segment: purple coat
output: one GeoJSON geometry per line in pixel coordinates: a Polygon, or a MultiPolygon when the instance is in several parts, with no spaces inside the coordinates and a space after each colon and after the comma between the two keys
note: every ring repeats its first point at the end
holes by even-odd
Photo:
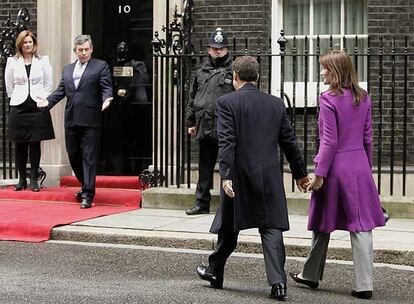
{"type": "Polygon", "coordinates": [[[345,90],[342,95],[332,95],[329,91],[321,94],[320,99],[320,111],[318,124],[319,128],[320,144],[318,154],[314,157],[315,169],[315,174],[324,178],[324,184],[319,190],[312,193],[309,213],[308,230],[329,233],[335,230],[344,230],[354,232],[369,231],[376,227],[385,225],[377,189],[371,171],[372,138],[371,101],[368,94],[358,106],[353,104],[353,97],[350,90],[345,90]]]}

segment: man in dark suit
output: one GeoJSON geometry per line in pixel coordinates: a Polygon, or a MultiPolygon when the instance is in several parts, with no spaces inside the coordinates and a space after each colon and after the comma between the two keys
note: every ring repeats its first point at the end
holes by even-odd
{"type": "Polygon", "coordinates": [[[233,84],[237,91],[217,98],[217,130],[219,142],[219,162],[222,184],[220,205],[209,232],[218,233],[218,241],[216,249],[209,257],[209,264],[197,266],[197,272],[201,278],[210,282],[213,288],[222,288],[225,262],[236,247],[239,230],[258,227],[261,236],[268,282],[271,287],[271,297],[283,301],[286,297],[285,253],[282,232],[289,229],[287,206],[280,167],[278,145],[282,149],[289,163],[293,175],[300,190],[304,192],[309,182],[306,166],[302,155],[299,150],[295,136],[282,101],[278,98],[259,91],[255,84],[258,78],[259,65],[255,58],[245,55],[236,59],[233,63],[233,84]]]}
{"type": "Polygon", "coordinates": [[[81,191],[76,194],[77,199],[81,201],[81,208],[90,208],[95,194],[96,165],[97,165],[98,148],[100,137],[102,117],[102,111],[108,107],[112,99],[112,80],[110,70],[106,62],[91,57],[93,50],[92,38],[88,35],[81,35],[75,38],[74,45],[74,51],[78,58],[75,62],[64,67],[63,71],[62,78],[56,90],[46,99],[42,105],[51,108],[65,97],[67,97],[67,101],[65,109],[65,136],[66,148],[71,166],[82,187],[81,191]]]}

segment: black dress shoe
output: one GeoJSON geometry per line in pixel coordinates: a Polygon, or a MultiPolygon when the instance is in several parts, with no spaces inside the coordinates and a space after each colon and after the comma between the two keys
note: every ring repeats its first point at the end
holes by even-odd
{"type": "Polygon", "coordinates": [[[289,272],[290,277],[296,282],[302,284],[306,285],[311,288],[314,289],[316,289],[319,285],[319,283],[317,282],[312,281],[299,278],[298,275],[300,273],[289,272]]]}
{"type": "Polygon", "coordinates": [[[19,191],[23,190],[27,188],[27,182],[24,178],[24,180],[19,180],[18,184],[15,187],[14,191],[19,191]]]}
{"type": "Polygon", "coordinates": [[[210,213],[209,212],[209,208],[203,207],[201,207],[197,205],[196,205],[191,208],[188,209],[184,212],[188,215],[206,214],[210,213]]]}
{"type": "Polygon", "coordinates": [[[82,209],[91,208],[92,204],[92,201],[91,200],[87,198],[83,198],[81,204],[80,208],[82,209]]]}
{"type": "Polygon", "coordinates": [[[270,297],[273,298],[277,299],[279,301],[285,301],[286,299],[286,283],[279,283],[272,285],[272,287],[270,297]]]}
{"type": "Polygon", "coordinates": [[[218,275],[212,273],[209,267],[203,264],[198,266],[197,267],[197,272],[201,279],[211,282],[210,283],[211,288],[222,289],[223,285],[223,276],[216,276],[218,275]]]}
{"type": "Polygon", "coordinates": [[[77,199],[80,203],[82,200],[82,193],[83,195],[82,191],[78,191],[80,192],[76,192],[75,195],[76,201],[77,199]]]}
{"type": "Polygon", "coordinates": [[[357,291],[353,290],[351,293],[352,296],[362,299],[371,299],[373,294],[373,292],[371,291],[357,291]]]}

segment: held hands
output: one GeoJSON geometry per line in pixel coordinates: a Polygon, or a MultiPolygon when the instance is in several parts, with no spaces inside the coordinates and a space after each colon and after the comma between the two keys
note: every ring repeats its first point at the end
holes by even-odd
{"type": "Polygon", "coordinates": [[[222,186],[225,193],[227,195],[231,198],[234,198],[235,196],[235,192],[233,191],[232,180],[228,179],[224,179],[222,182],[222,186]]]}
{"type": "Polygon", "coordinates": [[[48,106],[49,104],[48,100],[44,97],[41,97],[37,96],[36,99],[39,100],[40,100],[40,101],[36,103],[38,108],[43,108],[48,106]]]}
{"type": "Polygon", "coordinates": [[[296,183],[298,188],[301,192],[306,192],[309,185],[311,181],[308,176],[305,176],[305,177],[298,179],[296,179],[296,183]]]}
{"type": "Polygon", "coordinates": [[[317,176],[315,176],[311,181],[308,187],[307,186],[307,190],[314,190],[316,191],[322,187],[323,183],[323,177],[317,176]]]}
{"type": "Polygon", "coordinates": [[[197,131],[197,130],[196,126],[192,126],[194,127],[189,127],[188,130],[188,134],[192,136],[195,136],[197,131]]]}
{"type": "Polygon", "coordinates": [[[113,97],[110,97],[108,98],[103,102],[102,107],[102,111],[106,110],[110,105],[112,100],[113,100],[113,97]]]}

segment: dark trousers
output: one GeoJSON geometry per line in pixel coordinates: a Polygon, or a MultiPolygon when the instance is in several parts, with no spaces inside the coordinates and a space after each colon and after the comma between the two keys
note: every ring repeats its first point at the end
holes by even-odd
{"type": "Polygon", "coordinates": [[[217,160],[218,148],[218,144],[217,140],[205,138],[199,140],[199,177],[196,190],[196,197],[197,205],[204,208],[209,208],[210,206],[211,197],[210,190],[213,184],[213,180],[214,168],[217,160]]]}
{"type": "Polygon", "coordinates": [[[71,166],[77,179],[82,185],[82,196],[91,200],[93,200],[95,193],[95,186],[98,149],[101,129],[92,127],[82,127],[79,126],[75,127],[66,128],[65,133],[66,148],[71,166]]]}
{"type": "Polygon", "coordinates": [[[28,156],[29,156],[31,168],[31,175],[37,178],[37,174],[40,162],[41,152],[41,148],[40,141],[35,142],[16,142],[16,164],[18,171],[20,179],[26,179],[26,169],[28,156]]]}
{"type": "MultiPolygon", "coordinates": [[[[260,228],[259,230],[261,237],[266,271],[268,282],[270,286],[279,283],[286,283],[286,273],[284,269],[285,261],[286,259],[282,231],[278,229],[274,229],[260,228]]],[[[219,278],[224,275],[224,267],[228,258],[235,249],[237,245],[238,233],[218,233],[218,239],[217,246],[214,252],[209,257],[209,269],[219,278]]]]}

